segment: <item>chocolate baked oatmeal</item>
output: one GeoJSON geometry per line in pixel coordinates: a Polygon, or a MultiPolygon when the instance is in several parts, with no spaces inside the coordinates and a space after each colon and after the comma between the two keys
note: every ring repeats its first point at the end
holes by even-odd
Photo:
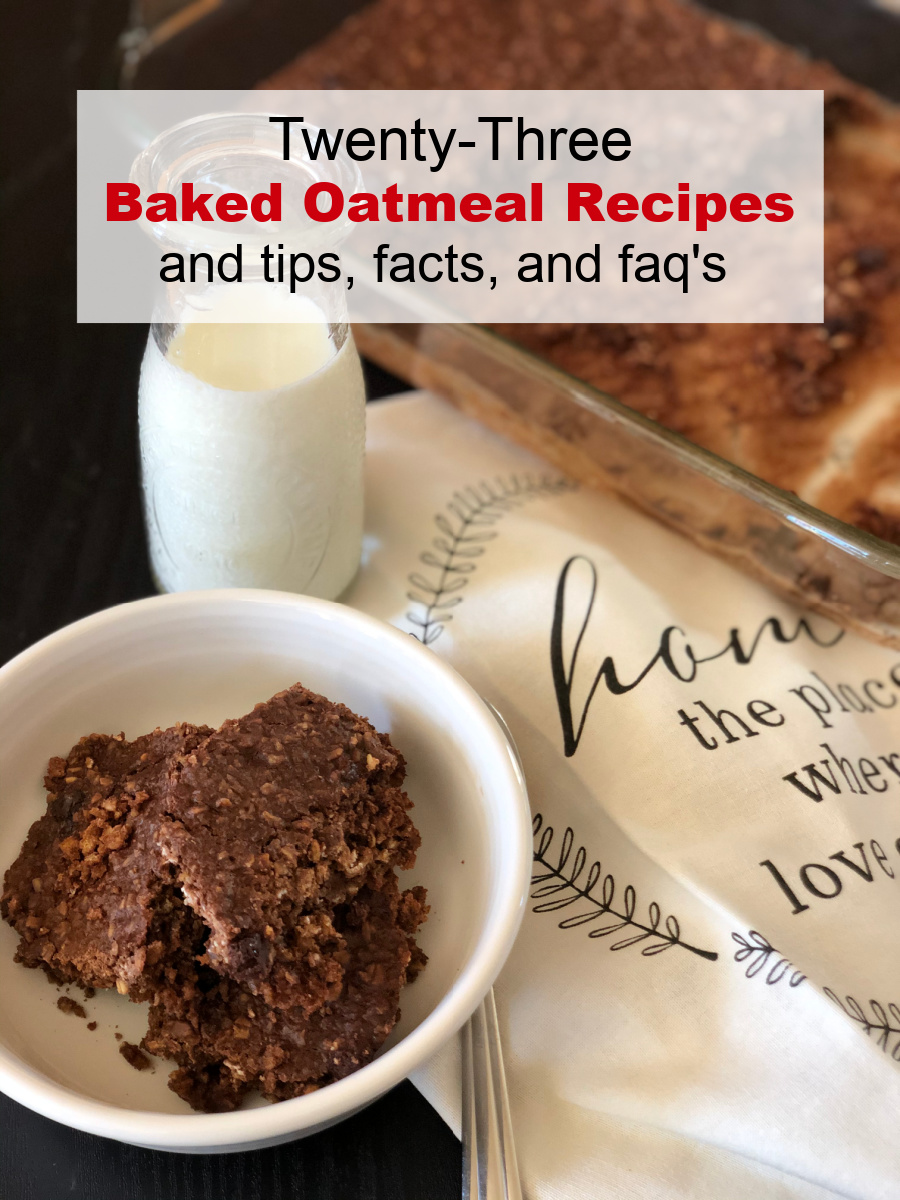
{"type": "MultiPolygon", "coordinates": [[[[900,544],[900,194],[900,118],[897,111],[823,62],[813,62],[774,40],[678,0],[568,0],[564,6],[516,0],[380,0],[345,21],[331,36],[272,77],[264,86],[283,88],[823,89],[826,99],[825,198],[825,321],[823,325],[523,325],[502,327],[502,332],[569,372],[732,461],[843,519],[900,544]]],[[[561,399],[557,411],[534,418],[527,442],[533,449],[556,425],[577,422],[576,406],[561,399]]],[[[363,335],[361,347],[377,358],[380,341],[363,335]]],[[[475,395],[466,407],[479,416],[475,395]]],[[[399,362],[386,358],[382,364],[398,370],[399,362]]]]}
{"type": "Polygon", "coordinates": [[[43,968],[53,980],[126,991],[138,981],[145,967],[148,931],[164,876],[168,873],[154,839],[171,761],[180,753],[194,748],[211,730],[183,724],[128,742],[123,736],[89,735],[73,747],[66,758],[51,758],[45,779],[48,798],[46,811],[32,827],[18,858],[6,873],[0,911],[21,936],[16,958],[23,965],[43,968]]]}
{"type": "Polygon", "coordinates": [[[380,888],[365,886],[350,901],[335,908],[333,920],[344,944],[339,956],[342,979],[330,998],[311,1014],[305,1004],[273,1008],[241,984],[204,966],[202,923],[195,924],[196,943],[181,956],[175,984],[163,982],[150,1007],[150,1028],[143,1045],[152,1053],[175,1059],[182,1068],[173,1075],[171,1087],[192,1105],[224,1111],[234,1107],[254,1085],[267,1097],[276,1100],[298,1095],[346,1075],[364,1065],[383,1042],[396,1021],[400,990],[410,974],[414,933],[425,916],[424,891],[418,887],[401,895],[394,875],[385,875],[380,888]]]}
{"type": "Polygon", "coordinates": [[[90,735],[47,767],[48,806],[5,876],[1,913],[20,934],[17,961],[44,969],[54,981],[112,989],[150,1004],[145,1050],[177,1062],[169,1086],[194,1107],[212,1112],[234,1109],[254,1086],[274,1100],[300,1095],[360,1068],[378,1050],[399,1017],[399,992],[426,960],[413,937],[428,912],[421,886],[401,893],[394,869],[413,866],[420,838],[408,814],[411,803],[402,788],[406,765],[387,737],[349,710],[297,685],[215,730],[182,725],[128,742],[122,736],[90,735]]]}
{"type": "Polygon", "coordinates": [[[332,921],[335,905],[346,903],[365,882],[377,883],[387,872],[412,865],[420,840],[407,813],[411,804],[400,786],[405,774],[404,760],[370,724],[344,708],[297,686],[262,704],[240,720],[227,722],[183,761],[168,798],[168,815],[158,828],[162,854],[176,866],[185,898],[211,930],[206,952],[209,963],[277,1007],[290,1007],[301,1001],[311,1012],[337,995],[343,978],[339,960],[346,943],[332,921]]]}

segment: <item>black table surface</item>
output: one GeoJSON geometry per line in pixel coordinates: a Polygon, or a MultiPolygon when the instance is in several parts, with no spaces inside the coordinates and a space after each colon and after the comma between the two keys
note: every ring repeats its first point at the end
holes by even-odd
{"type": "MultiPolygon", "coordinates": [[[[4,661],[42,636],[95,610],[152,594],[141,518],[135,418],[137,375],[147,330],[136,326],[77,326],[74,313],[74,101],[76,88],[115,85],[117,40],[129,21],[130,0],[46,0],[8,6],[0,46],[0,86],[3,90],[3,178],[0,186],[2,381],[0,393],[0,661],[4,661]]],[[[460,1144],[411,1084],[405,1083],[360,1114],[326,1133],[278,1148],[239,1155],[193,1157],[144,1151],[84,1135],[36,1115],[0,1095],[0,1200],[444,1200],[461,1194],[460,1144]]],[[[707,0],[709,6],[767,27],[776,35],[832,60],[850,75],[900,100],[900,40],[896,18],[859,0],[707,0]]],[[[217,38],[176,46],[139,81],[143,86],[247,86],[300,49],[311,9],[299,0],[251,0],[232,0],[221,8],[217,38]],[[177,75],[189,63],[190,85],[177,75]]],[[[378,397],[404,386],[376,368],[367,369],[371,396],[378,397]]],[[[328,0],[335,16],[358,5],[362,0],[328,0]]]]}

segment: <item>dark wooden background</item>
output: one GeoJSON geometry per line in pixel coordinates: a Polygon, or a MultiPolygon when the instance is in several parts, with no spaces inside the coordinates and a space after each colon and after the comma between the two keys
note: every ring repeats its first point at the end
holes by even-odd
{"type": "MultiPolygon", "coordinates": [[[[147,329],[134,326],[77,326],[74,317],[74,118],[76,89],[115,86],[120,74],[118,39],[129,23],[130,0],[33,0],[5,6],[0,52],[3,169],[0,183],[2,378],[0,385],[0,662],[71,620],[107,606],[152,594],[141,521],[135,416],[137,377],[147,329]]],[[[445,1200],[460,1195],[460,1144],[408,1082],[369,1109],[333,1130],[277,1149],[241,1155],[196,1157],[146,1152],[83,1135],[49,1121],[0,1096],[0,1200],[445,1200]]],[[[247,87],[288,59],[327,27],[322,12],[335,16],[359,6],[359,0],[230,0],[201,33],[189,33],[143,64],[136,76],[138,86],[247,87]]],[[[858,0],[712,0],[711,7],[756,21],[782,38],[830,58],[854,77],[900,100],[900,26],[895,18],[858,0]]],[[[366,371],[373,399],[404,386],[372,366],[366,371]]]]}

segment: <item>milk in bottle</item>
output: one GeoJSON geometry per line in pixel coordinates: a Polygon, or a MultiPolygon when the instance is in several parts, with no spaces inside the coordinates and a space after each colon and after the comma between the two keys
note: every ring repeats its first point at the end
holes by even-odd
{"type": "Polygon", "coordinates": [[[274,588],[334,599],[353,579],[360,557],[363,512],[364,388],[359,360],[347,326],[330,325],[312,300],[266,291],[254,308],[254,323],[222,323],[221,318],[234,316],[228,292],[204,311],[202,319],[153,327],[142,368],[139,395],[140,440],[146,515],[152,567],[158,584],[165,591],[241,586],[274,588]]]}
{"type": "Polygon", "coordinates": [[[364,391],[361,369],[347,321],[346,281],[311,270],[305,279],[279,284],[263,265],[270,247],[315,253],[333,249],[349,232],[348,220],[326,223],[311,219],[301,200],[308,186],[329,179],[351,194],[361,185],[358,167],[345,158],[313,162],[298,140],[286,159],[280,128],[258,113],[223,113],[194,118],[159,133],[133,162],[131,178],[145,197],[159,190],[175,194],[188,183],[210,196],[280,192],[284,203],[240,223],[172,218],[144,220],[145,230],[165,255],[192,264],[173,284],[168,274],[144,358],[139,389],[139,419],[146,520],[152,566],[158,586],[167,591],[229,587],[264,587],[335,599],[351,582],[361,555],[364,391]],[[243,266],[233,281],[213,280],[212,262],[221,251],[234,255],[236,241],[242,246],[243,266]],[[202,278],[203,262],[209,260],[209,278],[202,278]]]}

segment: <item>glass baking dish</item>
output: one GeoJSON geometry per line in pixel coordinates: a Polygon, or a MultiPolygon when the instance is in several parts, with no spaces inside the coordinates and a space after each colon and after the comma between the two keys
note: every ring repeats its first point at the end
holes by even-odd
{"type": "Polygon", "coordinates": [[[443,396],[496,431],[546,458],[565,474],[585,484],[613,492],[784,596],[872,639],[900,649],[900,548],[832,517],[705,450],[489,330],[468,324],[356,324],[354,333],[361,352],[400,377],[443,396]]]}
{"type": "MultiPolygon", "coordinates": [[[[544,456],[565,473],[589,485],[610,490],[786,596],[874,639],[900,649],[900,549],[838,520],[704,450],[497,335],[475,326],[401,323],[353,327],[361,352],[397,375],[444,396],[491,427],[544,456]]],[[[252,0],[235,0],[200,20],[171,26],[177,36],[153,40],[127,78],[131,87],[249,87],[333,30],[348,13],[365,6],[366,0],[312,0],[303,6],[272,0],[262,24],[252,0]]],[[[840,22],[816,20],[813,13],[753,0],[706,0],[705,6],[726,17],[754,22],[789,43],[801,43],[812,55],[831,60],[854,79],[900,100],[894,56],[896,16],[872,5],[847,5],[840,22]]],[[[282,69],[279,86],[289,86],[282,69]]]]}

